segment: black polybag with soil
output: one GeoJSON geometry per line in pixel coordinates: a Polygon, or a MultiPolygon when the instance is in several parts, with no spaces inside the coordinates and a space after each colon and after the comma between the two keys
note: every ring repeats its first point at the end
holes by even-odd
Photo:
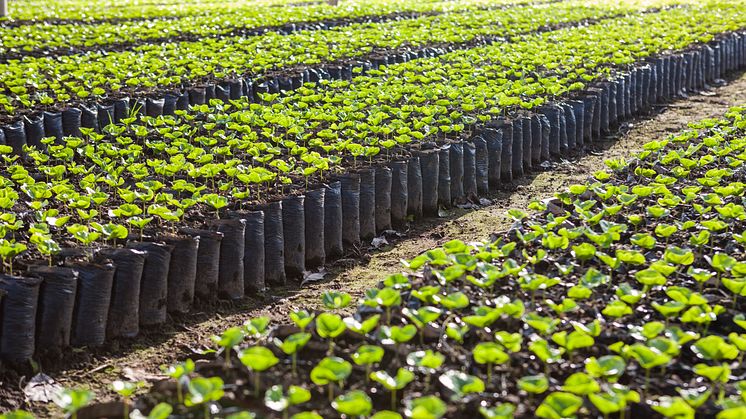
{"type": "Polygon", "coordinates": [[[199,237],[199,244],[197,258],[197,268],[195,284],[195,299],[201,302],[209,303],[217,299],[217,290],[219,278],[220,260],[220,250],[222,241],[224,234],[220,232],[203,229],[197,229],[188,228],[180,230],[180,234],[188,235],[194,237],[199,237]]]}
{"type": "Polygon", "coordinates": [[[375,236],[376,230],[376,196],[375,173],[375,169],[369,168],[359,171],[360,180],[359,185],[359,221],[360,241],[368,242],[375,236]]]}
{"type": "Polygon", "coordinates": [[[305,250],[305,264],[306,268],[315,267],[324,265],[326,259],[325,246],[325,188],[319,188],[312,190],[306,192],[304,203],[305,250]]]}
{"type": "Polygon", "coordinates": [[[111,300],[107,323],[107,339],[122,337],[133,337],[139,334],[139,320],[141,284],[147,252],[143,250],[124,248],[106,248],[97,253],[98,262],[112,261],[116,269],[114,274],[111,300]]]}
{"type": "Polygon", "coordinates": [[[167,311],[171,313],[187,313],[191,308],[194,299],[197,270],[197,264],[199,244],[199,238],[192,236],[163,236],[158,238],[165,243],[173,246],[169,268],[167,288],[167,311]]]}
{"type": "Polygon", "coordinates": [[[446,208],[450,208],[452,204],[451,190],[450,157],[450,145],[447,145],[439,149],[438,154],[438,206],[446,208]]]}
{"type": "Polygon", "coordinates": [[[170,264],[172,246],[163,243],[149,242],[129,242],[126,247],[146,252],[145,260],[140,285],[139,308],[139,320],[141,326],[148,326],[160,324],[166,322],[167,308],[168,275],[170,264]]]}
{"type": "Polygon", "coordinates": [[[282,204],[283,234],[284,239],[285,271],[288,279],[302,279],[305,268],[305,258],[306,244],[305,225],[304,204],[305,196],[291,196],[283,199],[282,204]]]}
{"type": "Polygon", "coordinates": [[[459,142],[450,144],[449,160],[450,188],[450,201],[458,203],[463,202],[465,197],[464,188],[464,144],[459,142]]]}
{"type": "Polygon", "coordinates": [[[411,156],[407,162],[407,216],[411,216],[415,219],[420,219],[423,215],[423,183],[420,158],[419,156],[411,156]]]}
{"type": "Polygon", "coordinates": [[[0,324],[0,358],[11,363],[22,363],[32,358],[35,350],[35,333],[38,298],[41,279],[30,277],[20,277],[8,275],[0,275],[0,289],[5,295],[0,306],[2,317],[0,324]]]}
{"type": "Polygon", "coordinates": [[[422,178],[421,182],[422,186],[422,214],[428,216],[438,216],[439,192],[439,154],[438,150],[427,150],[419,153],[420,170],[422,178]]]}
{"type": "Polygon", "coordinates": [[[264,212],[264,235],[265,257],[265,284],[273,286],[282,286],[286,284],[287,280],[287,276],[285,270],[285,250],[283,226],[283,213],[284,209],[281,201],[275,201],[256,208],[264,212]]]}
{"type": "Polygon", "coordinates": [[[36,325],[36,342],[37,352],[53,354],[59,354],[62,349],[69,346],[73,319],[74,308],[77,290],[78,274],[74,269],[56,266],[38,265],[31,265],[28,269],[29,275],[43,279],[39,291],[36,325]]]}
{"type": "Polygon", "coordinates": [[[407,220],[409,190],[408,189],[408,170],[409,166],[407,161],[394,161],[389,164],[391,171],[391,190],[390,194],[391,222],[392,228],[401,229],[406,226],[407,220]]]}
{"type": "Polygon", "coordinates": [[[208,228],[223,233],[224,236],[221,242],[220,257],[220,265],[218,277],[218,297],[224,299],[238,299],[244,297],[244,264],[245,220],[239,219],[220,219],[208,221],[208,228]]]}
{"type": "Polygon", "coordinates": [[[342,211],[342,219],[343,223],[342,234],[342,239],[346,250],[359,243],[361,238],[360,227],[360,177],[357,173],[339,176],[342,211]]]}
{"type": "Polygon", "coordinates": [[[71,345],[78,347],[86,346],[91,347],[101,346],[105,343],[108,313],[110,306],[112,288],[115,269],[112,263],[72,263],[67,266],[78,271],[78,282],[71,339],[71,345]]]}
{"type": "Polygon", "coordinates": [[[343,230],[342,186],[340,181],[334,181],[324,186],[324,247],[325,257],[331,259],[341,257],[344,250],[343,239],[344,235],[343,230]]]}

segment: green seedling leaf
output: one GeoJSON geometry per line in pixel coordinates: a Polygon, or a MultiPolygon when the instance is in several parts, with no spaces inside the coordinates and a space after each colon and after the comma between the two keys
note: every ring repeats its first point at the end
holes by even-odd
{"type": "Polygon", "coordinates": [[[734,294],[738,296],[746,296],[746,278],[722,278],[722,285],[734,294]]]}
{"type": "Polygon", "coordinates": [[[547,341],[543,339],[537,339],[529,344],[529,349],[540,359],[546,364],[550,364],[559,362],[562,358],[562,354],[564,353],[564,348],[555,348],[549,345],[547,341]]]}
{"type": "Polygon", "coordinates": [[[582,285],[575,285],[568,290],[567,297],[573,300],[581,300],[589,298],[592,294],[592,290],[582,285]]]}
{"type": "Polygon", "coordinates": [[[651,304],[653,308],[657,310],[659,313],[665,317],[671,317],[676,315],[686,308],[686,304],[674,301],[669,301],[664,304],[660,304],[656,302],[654,302],[651,304]]]}
{"type": "Polygon", "coordinates": [[[223,380],[219,377],[214,377],[208,378],[199,377],[189,380],[187,396],[184,403],[187,407],[195,406],[217,401],[223,397],[224,393],[223,389],[224,385],[223,380]]]}
{"type": "Polygon", "coordinates": [[[504,331],[499,331],[495,333],[495,338],[498,344],[502,346],[506,350],[510,352],[517,352],[521,350],[521,345],[523,339],[521,333],[511,333],[504,331]]]}
{"type": "Polygon", "coordinates": [[[63,389],[53,395],[53,402],[68,414],[75,416],[78,411],[89,404],[94,399],[94,394],[92,391],[85,389],[63,389]]]}
{"type": "Polygon", "coordinates": [[[318,365],[313,368],[311,372],[311,380],[318,385],[326,385],[332,382],[340,382],[346,379],[352,371],[352,365],[348,362],[338,357],[326,357],[320,361],[318,365]]]}
{"type": "Polygon", "coordinates": [[[738,348],[740,352],[746,351],[746,334],[738,334],[734,332],[731,332],[728,336],[729,341],[738,348]]]}
{"type": "Polygon", "coordinates": [[[315,412],[311,411],[304,411],[306,412],[301,412],[293,415],[290,419],[324,419],[322,416],[315,412]]]}
{"type": "Polygon", "coordinates": [[[658,271],[654,269],[643,269],[645,270],[638,271],[635,275],[636,280],[641,284],[647,287],[660,286],[665,285],[666,281],[666,277],[664,276],[658,271]]]}
{"type": "Polygon", "coordinates": [[[677,418],[693,418],[695,413],[693,408],[687,404],[685,400],[679,397],[662,396],[656,402],[651,405],[654,410],[666,417],[677,418]]]}
{"type": "Polygon", "coordinates": [[[601,285],[608,284],[610,280],[609,276],[602,273],[591,266],[581,280],[581,284],[588,288],[592,289],[601,285]]]}
{"type": "Polygon", "coordinates": [[[666,289],[666,294],[675,301],[688,305],[698,305],[707,304],[708,302],[702,295],[687,288],[678,286],[671,286],[666,289]]]}
{"type": "MultiPolygon", "coordinates": [[[[154,407],[148,415],[146,419],[166,419],[170,416],[173,411],[173,407],[169,404],[164,402],[161,402],[154,407]]],[[[132,419],[137,419],[136,417],[132,419]]]]}
{"type": "Polygon", "coordinates": [[[290,335],[283,341],[279,339],[275,338],[274,343],[287,355],[292,355],[298,352],[302,348],[306,345],[311,338],[311,333],[299,332],[290,335]]]}
{"type": "Polygon", "coordinates": [[[267,407],[272,410],[279,412],[285,411],[289,406],[289,400],[285,396],[283,392],[283,387],[280,385],[275,385],[268,389],[265,393],[264,402],[267,407]]]}
{"type": "Polygon", "coordinates": [[[294,312],[290,313],[289,317],[301,330],[305,330],[308,325],[312,322],[316,315],[311,314],[305,310],[294,311],[294,312]]]}
{"type": "Polygon", "coordinates": [[[633,313],[632,308],[620,300],[613,300],[607,304],[605,308],[601,311],[603,315],[614,318],[619,318],[633,313]]]}
{"type": "Polygon", "coordinates": [[[414,367],[430,372],[437,370],[443,363],[446,357],[442,354],[428,349],[424,351],[418,351],[410,353],[407,357],[407,364],[414,367]]]}
{"type": "Polygon", "coordinates": [[[455,254],[464,253],[468,251],[468,246],[463,241],[459,240],[452,240],[442,245],[444,251],[449,254],[455,254]]]}
{"type": "Polygon", "coordinates": [[[302,387],[291,385],[288,389],[287,393],[287,397],[291,406],[299,405],[308,401],[311,399],[311,395],[310,391],[302,387]]]}
{"type": "Polygon", "coordinates": [[[633,288],[630,284],[625,282],[618,285],[615,292],[616,296],[623,302],[629,305],[637,304],[643,295],[642,291],[633,288]]]}
{"type": "Polygon", "coordinates": [[[220,336],[214,335],[210,339],[224,351],[225,362],[227,366],[230,366],[230,359],[231,359],[229,351],[239,345],[244,340],[245,336],[242,328],[238,327],[232,327],[223,332],[220,336]]]}
{"type": "Polygon", "coordinates": [[[638,233],[633,235],[630,239],[632,243],[642,248],[647,249],[653,249],[657,242],[655,238],[652,235],[643,233],[638,233]]]}
{"type": "Polygon", "coordinates": [[[701,392],[696,389],[688,389],[676,388],[677,391],[683,400],[684,399],[692,408],[696,409],[703,405],[709,398],[712,392],[711,388],[701,392]]]}
{"type": "Polygon", "coordinates": [[[379,337],[382,343],[386,345],[394,344],[396,345],[408,342],[410,340],[417,334],[417,329],[414,325],[399,326],[382,326],[380,329],[380,333],[379,337]]]}
{"type": "Polygon", "coordinates": [[[742,314],[738,314],[733,317],[734,323],[735,323],[743,329],[746,329],[746,315],[742,314]]]}
{"type": "Polygon", "coordinates": [[[737,406],[733,407],[729,407],[723,410],[717,414],[716,419],[738,419],[746,417],[746,406],[737,406]]]}
{"type": "Polygon", "coordinates": [[[705,258],[716,271],[723,273],[729,270],[737,263],[736,259],[724,253],[717,252],[712,257],[705,255],[705,258]]]}
{"type": "Polygon", "coordinates": [[[662,223],[655,226],[654,232],[657,236],[663,238],[668,238],[679,230],[675,225],[670,225],[662,223]]]}
{"type": "Polygon", "coordinates": [[[618,412],[624,408],[625,408],[627,402],[623,397],[616,393],[610,392],[602,392],[598,393],[589,394],[588,397],[591,402],[605,417],[613,413],[618,412]]]}
{"type": "Polygon", "coordinates": [[[453,393],[452,400],[458,400],[471,393],[482,393],[485,389],[484,383],[480,378],[455,370],[450,370],[441,375],[439,378],[441,384],[453,393]]]}
{"type": "Polygon", "coordinates": [[[390,287],[398,290],[407,289],[411,289],[411,283],[409,279],[406,275],[401,274],[396,274],[390,275],[382,282],[386,287],[390,287]]]}
{"type": "Polygon", "coordinates": [[[353,332],[363,335],[367,335],[377,327],[379,323],[381,315],[377,314],[370,317],[363,321],[359,321],[353,317],[347,317],[343,319],[344,323],[347,328],[353,332]]]}
{"type": "Polygon", "coordinates": [[[589,243],[580,243],[582,244],[572,246],[572,255],[579,260],[584,261],[590,260],[595,256],[596,252],[596,247],[589,243]]]}
{"type": "MultiPolygon", "coordinates": [[[[424,286],[418,289],[414,289],[410,292],[412,296],[427,304],[437,304],[438,293],[440,292],[441,287],[437,286],[424,286]]],[[[467,306],[468,304],[468,296],[467,298],[467,306]]]]}
{"type": "Polygon", "coordinates": [[[261,346],[252,346],[239,351],[238,357],[242,364],[253,371],[262,372],[267,370],[277,364],[280,360],[268,348],[261,346]]]}
{"type": "Polygon", "coordinates": [[[646,323],[641,330],[642,336],[646,339],[652,339],[660,335],[665,329],[665,324],[661,322],[655,321],[646,323]]]}
{"type": "Polygon", "coordinates": [[[127,381],[115,380],[111,385],[113,390],[118,394],[124,398],[127,399],[131,398],[135,393],[144,383],[140,382],[131,382],[127,381]]]}
{"type": "Polygon", "coordinates": [[[402,314],[420,329],[424,328],[429,323],[433,322],[439,318],[441,314],[441,310],[435,307],[429,306],[425,306],[418,309],[411,309],[407,307],[402,309],[402,314]]]}
{"type": "Polygon", "coordinates": [[[541,394],[548,390],[549,386],[549,382],[545,375],[538,375],[526,376],[519,379],[517,383],[518,387],[522,390],[532,394],[541,394]]]}
{"type": "Polygon", "coordinates": [[[379,305],[388,309],[395,306],[399,306],[401,303],[401,294],[399,291],[389,287],[387,287],[378,291],[375,298],[376,301],[379,305]]]}
{"type": "Polygon", "coordinates": [[[556,329],[560,322],[560,320],[549,317],[543,317],[535,313],[528,313],[523,317],[523,321],[543,335],[547,335],[553,333],[556,329]]]}
{"type": "Polygon", "coordinates": [[[359,390],[355,390],[339,396],[332,401],[332,407],[341,414],[355,417],[368,416],[372,409],[372,402],[369,396],[363,391],[359,390]]]}
{"type": "Polygon", "coordinates": [[[638,343],[627,347],[625,353],[633,358],[646,370],[654,368],[659,366],[666,365],[671,361],[671,357],[655,348],[652,348],[638,343]]]}
{"type": "Polygon", "coordinates": [[[711,335],[697,340],[691,347],[691,349],[699,358],[712,361],[732,360],[739,356],[739,351],[737,347],[726,342],[721,336],[711,335]]]}
{"type": "Polygon", "coordinates": [[[627,264],[634,265],[642,265],[646,263],[645,256],[641,253],[637,251],[633,250],[628,250],[618,249],[616,252],[616,258],[620,261],[627,264]]]}
{"type": "Polygon", "coordinates": [[[345,323],[340,315],[329,313],[320,313],[316,319],[316,330],[320,337],[326,339],[334,339],[343,333],[346,329],[345,323]]]}
{"type": "Polygon", "coordinates": [[[381,347],[370,345],[361,345],[351,356],[352,360],[358,365],[366,365],[368,366],[377,363],[381,361],[385,352],[381,347]]]}
{"type": "Polygon", "coordinates": [[[260,317],[253,318],[243,323],[245,334],[250,337],[259,338],[265,335],[269,330],[270,319],[264,315],[260,317]]]}
{"type": "Polygon", "coordinates": [[[435,396],[425,396],[406,401],[405,415],[409,418],[414,419],[439,419],[443,417],[447,411],[447,405],[439,398],[435,396]]]}
{"type": "Polygon", "coordinates": [[[615,355],[607,355],[599,358],[591,357],[585,361],[585,369],[588,374],[593,377],[606,380],[611,383],[615,383],[623,375],[626,368],[626,363],[623,357],[615,355]]]}
{"type": "Polygon", "coordinates": [[[483,418],[488,419],[512,419],[516,410],[516,406],[510,403],[501,403],[496,406],[492,407],[487,407],[481,406],[479,411],[483,418]]]}
{"type": "Polygon", "coordinates": [[[671,265],[666,262],[661,260],[658,260],[650,264],[650,268],[657,271],[666,277],[670,276],[672,274],[677,271],[677,266],[671,265]]]}
{"type": "Polygon", "coordinates": [[[437,303],[441,305],[445,308],[452,311],[462,309],[468,307],[470,303],[469,299],[464,293],[457,291],[444,296],[438,295],[434,295],[433,299],[437,303]]]}
{"type": "Polygon", "coordinates": [[[370,378],[374,381],[380,384],[389,391],[400,390],[402,389],[414,379],[414,373],[404,368],[399,368],[396,375],[392,376],[385,371],[377,371],[370,374],[370,378]]]}
{"type": "Polygon", "coordinates": [[[582,407],[583,399],[571,393],[561,392],[553,392],[547,396],[535,412],[535,415],[542,418],[551,419],[559,419],[573,417],[580,407],[582,407]]]}
{"type": "Polygon", "coordinates": [[[476,346],[473,351],[473,355],[476,362],[482,364],[501,364],[508,361],[509,357],[502,349],[501,345],[493,342],[487,342],[485,343],[481,343],[476,346]]]}
{"type": "Polygon", "coordinates": [[[689,249],[680,248],[676,246],[671,246],[666,249],[664,256],[665,261],[673,264],[686,266],[691,265],[694,261],[694,253],[689,249]]]}
{"type": "Polygon", "coordinates": [[[600,391],[600,386],[592,377],[587,374],[580,372],[571,375],[566,379],[564,385],[562,386],[562,390],[578,395],[583,396],[600,391]]]}
{"type": "Polygon", "coordinates": [[[382,410],[384,411],[379,411],[372,416],[371,415],[371,419],[402,419],[402,416],[398,413],[392,411],[386,410],[382,410]]]}
{"type": "Polygon", "coordinates": [[[677,326],[669,326],[665,331],[665,336],[670,339],[678,343],[680,346],[692,341],[699,339],[700,335],[698,333],[691,331],[684,331],[677,326]]]}
{"type": "Polygon", "coordinates": [[[728,383],[731,371],[729,367],[725,364],[719,365],[714,366],[702,363],[694,365],[694,371],[697,375],[704,376],[712,382],[728,383]]]}
{"type": "Polygon", "coordinates": [[[347,293],[334,291],[327,291],[322,294],[322,302],[325,307],[330,310],[334,310],[344,308],[348,306],[351,300],[351,296],[347,293]]]}

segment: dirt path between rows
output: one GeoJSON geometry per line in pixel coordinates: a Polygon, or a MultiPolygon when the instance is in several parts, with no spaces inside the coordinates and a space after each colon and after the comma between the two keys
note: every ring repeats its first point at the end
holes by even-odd
{"type": "MultiPolygon", "coordinates": [[[[88,387],[95,391],[100,402],[114,396],[109,387],[113,380],[151,380],[159,375],[159,366],[189,357],[193,351],[209,347],[211,335],[256,316],[264,315],[276,320],[286,320],[288,312],[302,308],[311,310],[319,306],[321,292],[331,289],[343,290],[357,297],[387,275],[401,270],[400,260],[409,259],[424,251],[438,246],[449,240],[456,239],[467,241],[486,239],[490,233],[510,227],[506,211],[511,208],[525,208],[531,200],[549,197],[563,187],[586,180],[593,172],[603,168],[603,161],[609,158],[628,157],[641,149],[642,144],[654,139],[663,138],[686,127],[688,122],[710,117],[720,117],[729,107],[746,103],[746,74],[729,81],[727,85],[655,110],[649,118],[625,125],[613,138],[594,144],[594,150],[582,157],[557,162],[547,171],[537,173],[516,183],[510,191],[497,192],[487,197],[494,203],[477,209],[454,209],[438,219],[429,219],[419,223],[394,244],[372,253],[363,254],[361,258],[341,260],[331,267],[325,279],[302,288],[272,290],[272,296],[244,301],[240,305],[224,306],[208,312],[196,312],[158,329],[149,331],[135,341],[116,344],[94,353],[74,349],[67,357],[62,368],[51,365],[41,365],[42,370],[63,386],[88,387]]],[[[50,403],[26,403],[21,389],[28,378],[16,376],[0,380],[0,410],[24,407],[41,417],[58,416],[60,412],[50,403]]]]}

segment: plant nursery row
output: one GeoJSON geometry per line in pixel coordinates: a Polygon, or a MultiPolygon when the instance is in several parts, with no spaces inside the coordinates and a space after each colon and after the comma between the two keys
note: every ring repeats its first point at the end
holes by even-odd
{"type": "MultiPolygon", "coordinates": [[[[523,417],[559,418],[574,417],[696,417],[739,418],[746,414],[742,361],[746,348],[746,318],[743,313],[746,279],[744,223],[744,163],[746,156],[746,108],[733,108],[722,118],[699,121],[677,135],[648,142],[641,153],[630,160],[612,159],[587,182],[573,185],[551,199],[533,202],[524,210],[509,210],[515,225],[485,242],[452,241],[403,263],[407,271],[387,277],[356,302],[345,292],[329,291],[322,296],[324,311],[295,311],[281,324],[259,316],[211,338],[215,349],[163,369],[171,378],[157,383],[146,395],[131,399],[137,383],[117,382],[113,387],[123,396],[121,404],[111,404],[112,416],[133,411],[150,418],[219,416],[229,418],[281,417],[306,418],[358,417],[362,418],[523,417]],[[348,317],[335,313],[351,304],[357,306],[348,317]]],[[[91,391],[67,389],[59,404],[73,415],[93,398],[91,391]]]]}

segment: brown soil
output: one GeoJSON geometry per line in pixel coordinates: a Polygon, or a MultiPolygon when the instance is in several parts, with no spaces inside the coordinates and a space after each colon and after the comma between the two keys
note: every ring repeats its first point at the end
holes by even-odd
{"type": "MultiPolygon", "coordinates": [[[[119,343],[93,353],[83,350],[73,350],[74,354],[67,354],[64,366],[41,365],[42,371],[50,375],[62,386],[90,388],[96,392],[98,401],[104,401],[114,397],[109,384],[115,380],[151,380],[159,375],[159,366],[189,357],[193,352],[210,346],[209,336],[253,317],[264,315],[276,320],[286,320],[288,312],[301,308],[312,310],[319,307],[320,296],[324,290],[337,289],[358,296],[389,274],[395,273],[401,269],[400,260],[409,258],[453,239],[468,241],[486,239],[492,232],[506,229],[510,222],[505,210],[512,208],[524,208],[533,200],[552,196],[556,191],[584,180],[594,172],[604,167],[603,160],[610,158],[627,157],[639,151],[644,143],[680,131],[690,122],[709,117],[719,117],[730,107],[746,102],[746,74],[729,81],[728,85],[658,109],[648,118],[627,124],[613,137],[594,144],[592,151],[584,156],[554,163],[551,168],[517,182],[510,191],[497,192],[488,197],[494,203],[477,209],[452,209],[437,219],[429,219],[419,223],[393,244],[372,252],[363,251],[362,257],[340,260],[331,267],[325,280],[299,288],[273,289],[270,296],[246,300],[239,304],[191,314],[157,330],[148,331],[135,341],[119,343]]],[[[22,388],[29,377],[0,378],[0,413],[5,409],[26,408],[40,417],[61,416],[52,403],[25,403],[22,388]]]]}

